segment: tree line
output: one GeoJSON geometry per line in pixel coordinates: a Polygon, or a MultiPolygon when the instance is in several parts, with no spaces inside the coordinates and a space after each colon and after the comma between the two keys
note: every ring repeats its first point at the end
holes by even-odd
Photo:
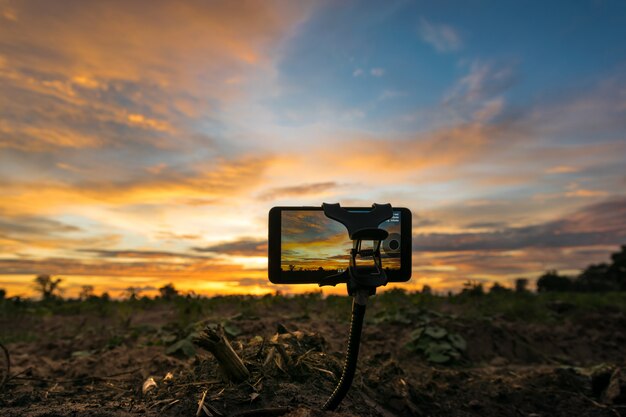
{"type": "Polygon", "coordinates": [[[622,245],[619,252],[614,253],[610,256],[611,262],[607,263],[591,264],[578,275],[574,276],[561,275],[555,270],[548,271],[538,278],[537,283],[537,292],[562,291],[593,292],[620,291],[626,291],[626,245],[622,245]]]}
{"type": "MultiPolygon", "coordinates": [[[[549,270],[536,279],[537,292],[597,292],[626,291],[626,245],[622,245],[620,251],[610,255],[611,262],[607,263],[592,264],[585,268],[579,275],[573,276],[561,275],[557,270],[549,270]]],[[[513,290],[496,282],[486,291],[482,282],[469,280],[464,283],[461,294],[468,295],[482,295],[486,293],[504,293],[509,292],[524,293],[529,292],[528,285],[530,280],[526,278],[517,278],[513,290]]],[[[430,286],[424,285],[422,292],[427,293],[434,292],[430,286]]],[[[452,292],[447,295],[452,296],[452,292]]]]}
{"type": "MultiPolygon", "coordinates": [[[[548,270],[536,280],[537,292],[593,292],[626,291],[626,245],[622,245],[620,251],[610,255],[610,262],[606,263],[592,264],[587,267],[577,276],[560,275],[556,270],[548,270]]],[[[44,274],[36,277],[33,283],[36,290],[41,296],[42,300],[46,301],[61,298],[60,294],[62,278],[55,278],[49,275],[44,274]]],[[[518,293],[528,292],[529,279],[525,278],[517,278],[514,290],[513,290],[494,282],[489,290],[490,293],[507,292],[514,291],[518,293]]],[[[111,297],[106,292],[99,297],[95,296],[93,285],[83,285],[79,297],[80,301],[97,298],[107,300],[111,297]]],[[[482,283],[468,281],[464,286],[462,294],[478,295],[486,293],[482,283]]],[[[174,299],[180,294],[171,282],[158,289],[160,298],[167,299],[174,299]]],[[[133,300],[138,299],[142,289],[135,287],[128,287],[125,291],[126,298],[133,300]]],[[[0,301],[6,297],[6,291],[0,288],[0,301]]],[[[431,293],[432,289],[426,284],[422,292],[431,293]]]]}
{"type": "MultiPolygon", "coordinates": [[[[64,279],[57,277],[53,277],[47,274],[42,274],[37,276],[33,281],[33,287],[40,296],[42,301],[47,301],[62,300],[62,289],[60,285],[64,279]]],[[[92,285],[83,285],[78,295],[78,300],[84,301],[91,300],[98,300],[107,301],[111,299],[110,295],[106,291],[99,296],[95,295],[94,288],[92,285]]],[[[180,296],[179,292],[171,282],[158,289],[159,297],[166,300],[170,300],[180,296]]],[[[143,291],[142,287],[126,287],[123,293],[126,299],[131,300],[136,300],[140,298],[143,291]]],[[[0,288],[0,300],[6,299],[6,290],[0,288]]],[[[21,299],[21,297],[15,297],[13,298],[21,299]]]]}

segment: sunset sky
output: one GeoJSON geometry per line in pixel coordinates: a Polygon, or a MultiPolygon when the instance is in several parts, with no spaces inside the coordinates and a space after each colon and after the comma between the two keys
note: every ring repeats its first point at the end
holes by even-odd
{"type": "Polygon", "coordinates": [[[116,296],[131,285],[149,292],[171,281],[180,290],[205,294],[301,291],[314,288],[270,285],[266,270],[267,213],[275,205],[320,205],[323,201],[368,207],[374,202],[409,207],[414,215],[413,279],[405,288],[420,289],[425,283],[440,291],[458,290],[467,279],[509,284],[517,277],[535,278],[548,268],[574,274],[590,263],[604,261],[626,241],[626,1],[384,1],[178,1],[0,0],[0,286],[11,295],[30,295],[35,274],[61,275],[66,296],[75,296],[83,284],[116,296]]]}

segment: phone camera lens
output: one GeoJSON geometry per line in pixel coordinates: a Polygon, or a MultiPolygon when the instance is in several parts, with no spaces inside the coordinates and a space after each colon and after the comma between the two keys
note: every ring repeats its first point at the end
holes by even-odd
{"type": "Polygon", "coordinates": [[[385,254],[389,257],[394,258],[400,258],[400,249],[401,245],[400,234],[396,233],[391,233],[385,241],[383,241],[383,250],[385,254]]]}

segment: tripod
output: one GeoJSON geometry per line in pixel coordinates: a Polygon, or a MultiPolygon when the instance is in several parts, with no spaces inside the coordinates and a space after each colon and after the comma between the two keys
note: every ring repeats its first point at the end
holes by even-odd
{"type": "Polygon", "coordinates": [[[326,278],[320,282],[320,286],[330,285],[334,286],[339,283],[346,282],[349,295],[353,297],[352,314],[348,343],[342,374],[335,389],[321,409],[328,410],[335,410],[339,405],[349,390],[356,372],[361,335],[368,297],[375,295],[377,287],[386,285],[388,281],[387,276],[382,266],[380,249],[381,243],[388,235],[387,231],[379,228],[380,224],[394,215],[390,204],[379,205],[374,203],[372,211],[366,212],[354,212],[341,208],[339,204],[329,204],[323,203],[323,209],[326,216],[343,224],[347,228],[350,239],[354,242],[350,254],[350,265],[347,271],[326,278]],[[363,248],[363,241],[372,241],[371,248],[363,248]],[[367,265],[363,265],[363,259],[371,258],[372,262],[367,265]]]}

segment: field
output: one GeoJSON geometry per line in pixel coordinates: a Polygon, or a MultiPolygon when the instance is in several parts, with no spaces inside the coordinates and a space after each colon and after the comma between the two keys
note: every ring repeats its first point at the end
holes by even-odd
{"type": "Polygon", "coordinates": [[[155,416],[182,415],[227,416],[238,415],[261,416],[501,416],[626,416],[626,293],[555,293],[541,294],[504,292],[481,295],[463,294],[447,297],[392,290],[370,299],[362,339],[359,367],[350,391],[336,412],[318,411],[336,384],[341,371],[349,323],[351,298],[316,294],[285,296],[146,299],[111,301],[93,297],[85,301],[57,300],[43,302],[0,300],[0,341],[10,355],[10,377],[0,389],[0,415],[5,416],[155,416]],[[214,356],[194,345],[193,338],[206,326],[221,326],[252,375],[239,385],[226,381],[214,356]],[[204,396],[203,408],[197,406],[204,396]]]}

